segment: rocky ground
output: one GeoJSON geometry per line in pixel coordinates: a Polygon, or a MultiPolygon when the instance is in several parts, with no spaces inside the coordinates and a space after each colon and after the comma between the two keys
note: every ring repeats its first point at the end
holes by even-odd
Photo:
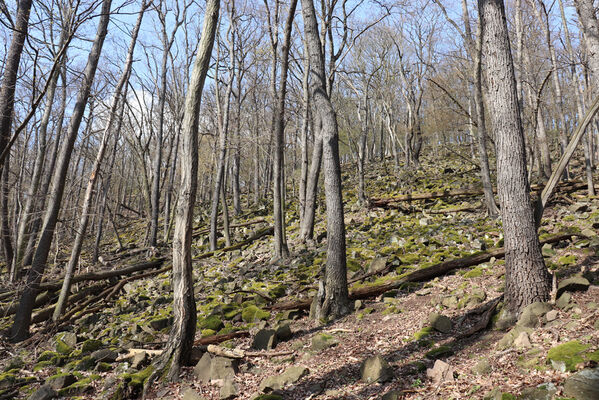
{"type": "MultiPolygon", "coordinates": [[[[288,300],[304,299],[314,294],[314,283],[326,257],[325,224],[318,223],[315,242],[305,246],[298,243],[297,215],[290,204],[288,235],[292,254],[289,260],[271,260],[271,239],[268,235],[235,251],[218,253],[210,258],[198,257],[207,251],[206,237],[199,228],[194,245],[195,256],[194,270],[198,308],[197,340],[219,334],[248,331],[249,335],[221,343],[216,347],[199,347],[194,354],[196,366],[184,370],[180,383],[156,383],[148,392],[148,398],[230,399],[506,399],[599,399],[599,251],[599,202],[580,191],[559,195],[547,211],[540,231],[541,237],[567,232],[573,236],[542,248],[547,266],[557,277],[558,287],[552,302],[531,304],[516,322],[502,318],[503,260],[496,259],[421,283],[407,283],[376,298],[356,301],[354,314],[325,325],[308,319],[306,311],[275,311],[272,306],[288,300]],[[470,334],[496,301],[500,301],[488,328],[470,334]]],[[[93,313],[74,315],[69,324],[62,324],[59,332],[43,324],[36,325],[33,337],[20,347],[0,342],[0,398],[48,398],[117,399],[139,396],[142,383],[152,370],[151,361],[166,340],[172,318],[170,272],[165,273],[127,283],[117,297],[93,308],[93,313]]],[[[357,205],[352,189],[345,191],[349,278],[358,277],[368,272],[386,271],[351,284],[353,289],[394,281],[415,270],[502,246],[500,222],[486,218],[477,198],[449,198],[402,204],[399,210],[368,209],[357,205]],[[452,212],[461,207],[475,210],[452,212]]],[[[370,197],[386,198],[405,193],[462,188],[477,184],[476,170],[438,163],[415,173],[390,176],[391,164],[371,173],[368,190],[370,197]]],[[[125,237],[131,257],[126,258],[106,242],[105,252],[116,268],[146,260],[148,251],[137,251],[143,224],[132,225],[125,237]]],[[[235,241],[243,240],[272,223],[267,209],[256,209],[233,222],[264,221],[235,229],[235,241]]],[[[0,327],[9,327],[10,317],[0,320],[0,327]]]]}

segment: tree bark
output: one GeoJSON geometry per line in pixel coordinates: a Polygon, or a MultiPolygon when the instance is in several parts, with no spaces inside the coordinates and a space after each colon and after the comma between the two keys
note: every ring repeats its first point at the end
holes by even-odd
{"type": "Polygon", "coordinates": [[[327,259],[324,276],[320,283],[319,296],[315,298],[313,316],[319,320],[340,317],[350,312],[347,283],[346,268],[346,250],[344,217],[342,197],[337,124],[335,112],[326,90],[326,77],[323,56],[314,7],[313,0],[302,0],[302,12],[311,68],[311,78],[310,91],[319,120],[320,129],[322,133],[326,206],[327,204],[327,259]]]}
{"type": "Polygon", "coordinates": [[[504,5],[502,0],[477,0],[482,23],[482,29],[487,67],[486,71],[489,85],[489,103],[497,150],[498,188],[504,232],[506,255],[506,285],[505,298],[507,311],[517,314],[525,306],[534,302],[548,300],[551,287],[551,280],[545,266],[535,226],[534,215],[529,192],[529,183],[527,177],[525,146],[513,64],[508,33],[504,5]]]}
{"type": "Polygon", "coordinates": [[[10,335],[12,341],[22,341],[28,337],[32,310],[39,284],[43,276],[61,205],[70,159],[79,128],[87,103],[105,38],[110,17],[111,0],[104,0],[102,4],[102,11],[98,25],[96,37],[89,55],[83,78],[70,121],[66,137],[59,155],[56,168],[53,175],[52,184],[51,198],[44,216],[41,236],[33,259],[32,266],[27,277],[27,284],[20,300],[19,309],[16,313],[10,335]]]}
{"type": "Polygon", "coordinates": [[[199,113],[204,83],[210,64],[211,55],[218,23],[219,7],[219,0],[207,0],[201,37],[185,102],[185,113],[181,135],[181,150],[179,166],[181,173],[180,193],[177,205],[173,243],[173,285],[174,297],[173,304],[174,320],[164,352],[155,363],[156,369],[144,386],[144,392],[158,376],[165,376],[170,381],[178,380],[181,367],[189,364],[195,335],[197,315],[193,287],[191,242],[193,233],[193,218],[197,185],[198,159],[198,135],[199,113]]]}

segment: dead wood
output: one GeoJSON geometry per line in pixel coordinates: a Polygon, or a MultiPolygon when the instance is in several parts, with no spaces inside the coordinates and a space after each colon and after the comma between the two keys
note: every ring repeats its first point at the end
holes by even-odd
{"type": "Polygon", "coordinates": [[[485,329],[488,325],[490,321],[499,302],[503,299],[503,295],[502,295],[491,301],[488,307],[484,312],[482,318],[476,323],[468,330],[458,336],[458,339],[464,338],[472,335],[480,331],[485,329]]]}
{"type": "MultiPolygon", "coordinates": [[[[236,228],[245,227],[261,223],[267,222],[265,219],[261,218],[256,220],[255,220],[237,224],[233,224],[228,227],[230,228],[236,228]]],[[[206,228],[193,233],[193,237],[194,239],[202,235],[208,234],[210,229],[206,228]]]]}
{"type": "MultiPolygon", "coordinates": [[[[404,284],[408,282],[419,282],[426,281],[445,274],[456,269],[466,268],[474,266],[488,261],[492,258],[504,258],[506,249],[502,247],[497,249],[483,252],[462,258],[443,262],[432,266],[414,271],[396,280],[377,285],[364,287],[355,289],[350,292],[349,297],[352,300],[364,299],[378,296],[388,291],[400,288],[404,284]]],[[[301,300],[284,302],[274,305],[269,309],[276,310],[309,309],[312,302],[312,298],[309,298],[301,300]]],[[[575,235],[571,234],[559,234],[540,241],[541,245],[548,243],[553,243],[569,239],[575,235]]]]}
{"type": "Polygon", "coordinates": [[[241,248],[265,236],[272,235],[274,234],[274,228],[273,226],[260,230],[251,236],[247,239],[237,243],[231,246],[216,250],[203,253],[194,257],[194,260],[196,260],[208,258],[220,253],[225,252],[233,251],[241,248]]]}
{"type": "Polygon", "coordinates": [[[235,338],[248,337],[251,335],[248,331],[237,331],[232,333],[216,335],[205,337],[195,341],[194,345],[198,346],[199,345],[203,345],[218,344],[235,338]]]}

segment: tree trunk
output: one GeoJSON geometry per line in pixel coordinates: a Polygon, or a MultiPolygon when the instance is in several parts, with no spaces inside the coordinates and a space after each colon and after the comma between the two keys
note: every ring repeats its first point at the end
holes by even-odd
{"type": "Polygon", "coordinates": [[[153,380],[160,376],[165,376],[170,381],[178,380],[181,367],[190,364],[197,317],[193,286],[191,245],[193,232],[193,218],[197,184],[198,160],[198,133],[199,113],[203,87],[209,67],[217,26],[220,0],[207,0],[202,32],[185,102],[185,112],[181,136],[181,152],[179,165],[181,173],[180,194],[177,203],[173,244],[173,286],[174,294],[173,303],[174,321],[163,353],[155,362],[156,369],[145,385],[144,392],[151,386],[153,380]]]}
{"type": "Polygon", "coordinates": [[[305,53],[304,64],[304,70],[302,83],[303,93],[303,109],[301,133],[301,165],[299,183],[299,223],[302,227],[305,217],[306,195],[309,162],[308,157],[308,134],[310,113],[309,94],[308,80],[309,76],[309,57],[305,53]]]}
{"type": "Polygon", "coordinates": [[[15,316],[10,336],[12,341],[22,341],[28,337],[32,310],[39,284],[43,276],[61,205],[69,163],[74,145],[87,103],[106,34],[110,16],[111,0],[104,0],[102,4],[102,10],[95,39],[90,52],[80,88],[70,121],[66,137],[60,152],[52,181],[51,198],[44,216],[41,236],[33,259],[32,266],[27,277],[27,283],[20,300],[19,308],[15,316]]]}
{"type": "Polygon", "coordinates": [[[314,301],[314,310],[313,317],[319,320],[333,319],[345,315],[350,312],[347,285],[345,231],[341,184],[341,178],[336,115],[326,90],[324,61],[313,2],[312,0],[301,0],[306,39],[310,59],[311,73],[311,94],[319,119],[319,125],[323,142],[324,175],[325,181],[325,193],[327,209],[327,260],[324,276],[319,285],[319,294],[314,301]]]}
{"type": "Polygon", "coordinates": [[[529,183],[527,177],[524,136],[522,126],[514,71],[503,0],[478,0],[479,14],[481,15],[482,29],[487,67],[487,76],[489,87],[489,103],[497,150],[498,188],[504,232],[506,255],[506,286],[505,297],[507,310],[517,314],[524,306],[539,301],[548,301],[551,285],[551,280],[544,263],[535,226],[534,215],[529,192],[529,183]]]}
{"type": "MultiPolygon", "coordinates": [[[[2,85],[0,89],[0,153],[3,153],[9,142],[11,135],[11,129],[14,105],[14,99],[18,69],[25,40],[28,34],[29,17],[33,0],[19,0],[18,5],[16,19],[10,46],[4,62],[2,81],[2,85]]],[[[4,163],[0,162],[0,173],[4,163]]]]}

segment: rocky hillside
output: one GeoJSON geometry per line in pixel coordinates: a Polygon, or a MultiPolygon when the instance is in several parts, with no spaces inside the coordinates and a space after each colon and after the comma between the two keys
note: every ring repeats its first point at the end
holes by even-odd
{"type": "MultiPolygon", "coordinates": [[[[192,400],[199,399],[532,399],[573,398],[581,400],[599,399],[599,235],[599,201],[585,196],[584,185],[563,184],[545,214],[540,232],[546,264],[557,278],[552,302],[527,306],[518,321],[508,321],[501,312],[504,283],[501,222],[486,218],[479,196],[446,195],[453,190],[478,187],[477,171],[468,166],[434,163],[418,171],[394,176],[392,164],[369,168],[368,193],[372,199],[395,199],[380,207],[358,207],[353,189],[353,172],[345,171],[348,275],[355,304],[355,313],[329,324],[308,319],[307,301],[315,292],[315,282],[326,257],[326,233],[321,210],[313,244],[298,244],[298,220],[294,204],[288,204],[288,233],[291,257],[285,260],[272,260],[269,209],[254,209],[233,221],[234,245],[216,253],[208,253],[206,225],[199,218],[194,243],[194,268],[198,314],[195,366],[185,370],[180,382],[172,384],[161,382],[148,389],[147,398],[192,400]],[[443,192],[447,193],[427,200],[403,202],[401,194],[443,192]],[[446,273],[425,280],[413,272],[434,270],[442,265],[446,273]]],[[[151,361],[166,340],[172,318],[169,248],[147,249],[140,246],[144,223],[131,223],[123,237],[127,248],[120,251],[114,243],[105,243],[102,272],[130,268],[128,274],[116,274],[108,280],[81,281],[75,291],[81,294],[58,326],[46,324],[48,303],[41,302],[33,337],[21,345],[0,342],[0,399],[48,399],[52,398],[119,399],[139,397],[144,380],[152,371],[151,361]]],[[[1,328],[10,326],[14,295],[3,282],[1,328]]],[[[64,249],[47,281],[57,280],[69,249],[64,249]]],[[[50,283],[46,296],[53,296],[50,283]]]]}

